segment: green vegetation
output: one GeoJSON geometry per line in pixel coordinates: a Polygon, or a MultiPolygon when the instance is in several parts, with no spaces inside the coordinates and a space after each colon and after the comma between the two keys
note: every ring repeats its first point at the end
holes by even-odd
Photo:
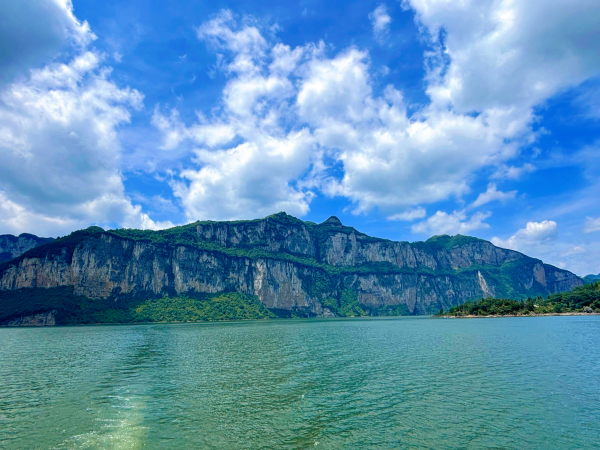
{"type": "Polygon", "coordinates": [[[600,281],[578,287],[568,292],[553,294],[544,299],[540,296],[536,298],[529,298],[522,300],[514,300],[503,298],[486,298],[452,307],[446,312],[440,310],[439,316],[476,316],[548,314],[574,312],[593,312],[600,313],[600,281]]]}
{"type": "MultiPolygon", "coordinates": [[[[465,269],[439,269],[433,270],[421,265],[416,268],[405,267],[401,268],[389,262],[372,262],[356,266],[334,266],[323,263],[321,257],[317,259],[305,255],[282,251],[268,251],[268,241],[239,242],[235,247],[227,247],[202,238],[196,231],[198,225],[218,225],[222,226],[249,225],[262,223],[264,236],[275,235],[281,232],[280,226],[305,226],[316,244],[318,252],[322,251],[330,233],[356,233],[362,242],[391,242],[386,240],[368,236],[335,221],[327,221],[321,224],[307,223],[285,213],[277,213],[264,219],[224,222],[202,221],[158,231],[130,229],[121,229],[105,231],[98,227],[92,227],[72,233],[67,236],[28,251],[20,257],[0,264],[0,276],[9,266],[17,263],[24,258],[37,257],[52,257],[63,253],[70,259],[76,246],[87,239],[101,233],[133,240],[147,241],[159,246],[163,245],[169,247],[184,246],[230,257],[247,258],[252,260],[265,259],[285,261],[312,269],[319,269],[322,274],[320,281],[316,285],[308,287],[307,292],[316,297],[321,297],[329,292],[326,288],[332,285],[340,276],[353,275],[379,275],[412,274],[438,277],[442,276],[465,280],[472,278],[474,273],[480,271],[486,279],[493,281],[497,288],[497,295],[509,298],[521,298],[525,296],[545,295],[547,291],[538,283],[534,283],[528,291],[524,292],[519,286],[526,284],[528,280],[520,280],[524,275],[524,265],[533,266],[541,261],[531,258],[527,258],[505,264],[501,267],[473,265],[465,269]]],[[[435,254],[439,250],[448,250],[458,246],[476,242],[486,242],[476,238],[461,235],[451,236],[443,235],[433,237],[424,242],[415,242],[409,245],[435,254]]]]}
{"type": "Polygon", "coordinates": [[[377,307],[366,305],[359,303],[357,292],[351,289],[344,289],[339,299],[329,297],[322,301],[323,307],[331,310],[336,316],[343,317],[355,317],[378,316],[403,316],[411,314],[408,308],[405,304],[397,305],[390,305],[377,307]]]}
{"type": "Polygon", "coordinates": [[[143,300],[134,298],[106,299],[92,299],[75,295],[72,287],[58,287],[48,289],[32,288],[9,291],[0,291],[0,324],[8,321],[13,318],[44,312],[55,311],[57,323],[63,325],[106,323],[176,322],[260,319],[277,317],[261,304],[257,297],[236,293],[206,294],[177,297],[166,297],[143,300]]]}
{"type": "MultiPolygon", "coordinates": [[[[252,224],[266,219],[258,219],[250,221],[239,221],[223,222],[201,221],[185,225],[157,231],[132,229],[119,229],[106,231],[99,227],[89,227],[30,250],[17,258],[0,264],[0,276],[11,265],[16,264],[24,258],[41,257],[51,257],[65,253],[69,262],[75,248],[80,243],[89,238],[102,233],[132,240],[147,241],[157,245],[164,245],[169,247],[184,246],[226,256],[253,259],[270,259],[290,262],[304,267],[321,269],[330,276],[344,275],[387,274],[417,274],[455,276],[457,271],[434,271],[425,267],[413,268],[406,267],[401,268],[389,262],[371,262],[356,266],[333,266],[320,262],[313,258],[280,250],[276,252],[265,250],[267,242],[240,243],[235,247],[224,247],[214,242],[202,239],[196,232],[197,225],[220,224],[252,224]]],[[[269,226],[282,225],[306,225],[319,247],[326,241],[332,225],[331,223],[315,224],[304,222],[283,212],[267,217],[266,234],[269,226]]],[[[372,237],[359,233],[352,227],[337,225],[335,231],[349,234],[355,231],[363,241],[376,242],[387,240],[372,237]]],[[[476,239],[456,235],[454,238],[476,239]]]]}
{"type": "MultiPolygon", "coordinates": [[[[305,222],[284,213],[278,213],[264,219],[224,222],[203,221],[158,231],[130,229],[104,230],[98,227],[81,230],[30,250],[18,258],[0,264],[0,277],[7,268],[25,258],[38,257],[52,259],[59,256],[69,262],[77,246],[85,246],[93,250],[100,239],[111,237],[152,243],[157,251],[168,252],[179,245],[213,254],[222,260],[234,258],[273,260],[291,262],[297,267],[303,290],[312,297],[318,299],[337,316],[407,315],[409,311],[405,304],[378,307],[359,304],[356,291],[347,288],[355,285],[356,275],[378,275],[378,283],[391,286],[396,282],[394,275],[409,275],[420,278],[422,289],[433,291],[435,283],[429,283],[426,277],[445,277],[451,279],[452,285],[470,287],[478,284],[478,271],[494,286],[496,296],[515,299],[536,298],[547,294],[548,290],[538,282],[531,279],[531,272],[539,260],[526,257],[499,266],[487,265],[472,265],[463,269],[431,269],[420,263],[417,268],[400,267],[390,262],[373,262],[352,266],[335,266],[323,263],[330,244],[329,239],[332,233],[354,234],[361,243],[372,242],[386,245],[392,241],[366,236],[332,218],[320,224],[305,222]],[[273,242],[284,241],[290,234],[290,229],[308,231],[317,251],[315,257],[283,250],[271,251],[273,242]],[[222,245],[214,239],[207,239],[197,229],[199,225],[207,229],[218,225],[222,234],[237,237],[238,241],[222,245]]],[[[258,302],[251,309],[238,294],[227,294],[218,301],[215,296],[197,295],[193,297],[171,297],[148,299],[147,292],[145,297],[131,298],[122,295],[106,300],[92,300],[75,296],[70,288],[59,288],[63,291],[35,290],[41,295],[17,290],[12,302],[29,311],[43,311],[56,308],[61,323],[87,323],[151,321],[213,320],[273,317],[307,317],[313,313],[300,307],[293,310],[268,310],[258,302]]],[[[487,242],[476,238],[461,235],[451,236],[442,235],[409,245],[434,257],[443,251],[451,251],[460,246],[487,242]]],[[[491,304],[474,306],[472,311],[508,310],[508,303],[497,307],[491,304]]],[[[1,302],[12,294],[3,291],[0,295],[0,322],[3,316],[1,302]]],[[[523,303],[515,300],[505,300],[516,303],[515,311],[523,310],[523,303]]],[[[448,303],[437,303],[434,313],[442,305],[446,307],[448,303]]],[[[476,303],[471,302],[461,307],[465,310],[476,303]]],[[[353,240],[347,238],[347,247],[352,246],[353,240]]],[[[427,292],[432,295],[444,294],[437,292],[427,292]]]]}
{"type": "Polygon", "coordinates": [[[216,296],[212,296],[203,300],[186,297],[165,297],[154,300],[149,300],[134,308],[133,311],[136,321],[147,322],[179,322],[202,321],[233,320],[239,320],[275,318],[274,314],[261,304],[258,298],[236,293],[227,293],[216,296]]]}
{"type": "Polygon", "coordinates": [[[356,291],[350,289],[346,289],[342,291],[339,299],[331,298],[327,298],[322,301],[323,307],[329,308],[336,316],[344,317],[363,316],[367,316],[371,314],[365,307],[358,302],[358,296],[356,291]]]}
{"type": "Polygon", "coordinates": [[[583,278],[584,283],[586,284],[590,284],[600,280],[600,274],[596,275],[593,275],[591,274],[584,277],[583,278]]]}
{"type": "Polygon", "coordinates": [[[450,249],[454,247],[479,242],[486,242],[486,241],[473,237],[458,234],[454,236],[444,235],[436,235],[423,242],[415,242],[412,244],[427,250],[433,250],[450,249]]]}

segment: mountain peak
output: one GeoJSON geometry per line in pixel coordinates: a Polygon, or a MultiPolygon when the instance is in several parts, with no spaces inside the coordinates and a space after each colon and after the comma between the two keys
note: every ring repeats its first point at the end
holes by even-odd
{"type": "Polygon", "coordinates": [[[338,218],[335,216],[330,216],[327,220],[323,222],[323,224],[342,225],[342,223],[339,218],[338,218]]]}

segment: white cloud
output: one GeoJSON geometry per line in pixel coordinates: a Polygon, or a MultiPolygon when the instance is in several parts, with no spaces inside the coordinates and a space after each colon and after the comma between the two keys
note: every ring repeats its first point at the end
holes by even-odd
{"type": "Polygon", "coordinates": [[[73,13],[72,0],[5,0],[0,3],[0,17],[4,18],[0,28],[0,85],[11,80],[18,74],[25,75],[30,68],[39,66],[55,56],[65,44],[72,43],[83,47],[96,38],[91,31],[87,22],[79,22],[73,13]]]}
{"type": "Polygon", "coordinates": [[[600,217],[596,218],[591,217],[587,217],[584,229],[584,232],[587,233],[597,232],[600,231],[600,217]]]}
{"type": "Polygon", "coordinates": [[[467,0],[459,2],[449,2],[445,0],[406,0],[403,5],[412,7],[417,12],[417,20],[429,31],[435,42],[440,30],[444,30],[444,51],[451,61],[446,71],[433,73],[428,92],[435,103],[451,104],[458,112],[479,111],[498,109],[508,111],[517,108],[531,108],[563,89],[574,86],[595,75],[600,71],[600,55],[589,36],[597,36],[600,28],[600,4],[595,0],[582,0],[566,2],[562,0],[467,0]]]}
{"type": "Polygon", "coordinates": [[[526,163],[519,167],[503,164],[498,167],[494,174],[492,174],[491,178],[496,179],[506,179],[517,180],[522,176],[527,173],[533,172],[537,169],[531,163],[526,163]]]}
{"type": "Polygon", "coordinates": [[[519,230],[512,236],[505,240],[495,237],[491,240],[494,244],[500,247],[526,252],[531,249],[554,240],[558,236],[557,223],[551,220],[545,220],[541,222],[528,222],[525,228],[519,230]]]}
{"type": "MultiPolygon", "coordinates": [[[[551,95],[600,71],[595,62],[597,58],[579,39],[582,35],[578,28],[565,36],[561,30],[574,24],[574,17],[583,16],[583,29],[589,32],[596,27],[584,10],[565,1],[559,8],[564,15],[551,14],[551,20],[545,25],[527,23],[529,9],[503,2],[467,3],[425,0],[412,2],[424,30],[431,30],[435,47],[436,30],[444,27],[446,48],[437,47],[437,56],[447,52],[448,60],[428,53],[427,91],[432,103],[410,116],[401,92],[390,85],[379,95],[374,95],[373,73],[368,52],[351,46],[331,56],[325,43],[310,43],[296,49],[274,41],[272,35],[251,18],[236,19],[229,10],[200,26],[198,36],[218,49],[219,68],[228,78],[219,107],[212,117],[200,117],[194,124],[186,125],[173,113],[155,113],[155,125],[162,131],[165,148],[196,144],[197,166],[181,172],[183,184],[174,183],[190,218],[206,213],[207,217],[255,216],[252,205],[259,204],[262,211],[277,211],[284,202],[280,196],[250,188],[263,185],[274,189],[271,178],[277,181],[279,192],[289,196],[293,211],[307,211],[314,192],[350,199],[353,213],[362,214],[377,208],[390,217],[416,207],[454,197],[459,198],[470,191],[470,182],[485,168],[495,169],[494,178],[515,178],[535,169],[529,162],[513,163],[521,148],[537,139],[530,126],[536,118],[533,108],[551,95]],[[273,174],[273,148],[292,148],[281,173],[273,174]],[[569,50],[541,47],[529,38],[554,40],[557,34],[563,37],[569,50]],[[571,62],[579,67],[564,68],[548,76],[548,72],[571,62]],[[531,25],[531,31],[515,30],[516,25],[531,25]],[[234,201],[245,193],[251,193],[247,202],[234,201]],[[288,145],[300,136],[303,144],[288,145]],[[548,49],[542,62],[536,55],[548,49]],[[530,53],[535,64],[526,61],[530,53]],[[498,54],[505,63],[494,60],[498,54]],[[231,168],[220,160],[232,162],[231,168]]],[[[514,195],[494,190],[477,199],[477,206],[514,195]]]]}
{"type": "MultiPolygon", "coordinates": [[[[142,108],[143,96],[135,89],[117,87],[110,79],[111,68],[102,65],[102,55],[77,47],[79,54],[67,63],[54,63],[30,71],[30,75],[4,86],[0,91],[0,154],[2,162],[0,166],[0,229],[17,233],[25,231],[47,235],[63,234],[76,228],[86,227],[93,223],[104,225],[116,224],[129,227],[152,228],[169,225],[155,223],[126,197],[120,171],[120,146],[116,128],[129,122],[131,110],[142,108]]],[[[59,4],[71,14],[71,3],[63,1],[59,4]]],[[[83,46],[86,40],[80,36],[77,45],[83,46]]],[[[82,26],[81,34],[90,33],[88,28],[82,26]]]]}
{"type": "Polygon", "coordinates": [[[452,235],[459,234],[467,234],[473,230],[490,227],[483,221],[491,215],[489,212],[484,213],[478,212],[468,218],[465,210],[460,211],[455,211],[451,214],[442,211],[438,211],[426,220],[413,225],[411,228],[414,233],[435,234],[448,234],[452,235]]]}
{"type": "Polygon", "coordinates": [[[426,212],[425,208],[419,207],[417,208],[408,210],[402,213],[395,214],[387,217],[388,220],[395,221],[412,221],[420,218],[424,218],[426,216],[426,212]]]}
{"type": "Polygon", "coordinates": [[[308,212],[313,195],[310,191],[298,189],[290,184],[288,180],[297,178],[302,175],[301,171],[308,165],[310,156],[311,137],[307,131],[303,130],[277,139],[266,136],[258,137],[251,142],[247,142],[227,150],[196,150],[195,162],[202,167],[198,170],[187,169],[182,172],[181,176],[185,181],[173,181],[174,194],[181,199],[188,219],[193,220],[209,218],[216,219],[253,218],[262,217],[277,211],[285,211],[293,215],[302,216],[308,212]]]}
{"type": "Polygon", "coordinates": [[[496,185],[493,183],[489,183],[486,192],[480,194],[477,198],[472,204],[471,207],[475,208],[491,202],[496,201],[504,202],[511,199],[514,199],[518,191],[510,191],[508,192],[498,191],[496,185]]]}
{"type": "Polygon", "coordinates": [[[545,220],[540,222],[528,222],[525,228],[520,229],[507,239],[503,239],[496,237],[492,238],[492,242],[499,247],[508,248],[519,251],[529,256],[538,258],[545,262],[571,271],[581,276],[600,272],[600,242],[583,241],[580,235],[570,235],[560,236],[557,222],[550,220],[545,220]]]}
{"type": "Polygon", "coordinates": [[[569,247],[568,248],[562,251],[561,250],[560,256],[563,257],[567,257],[577,255],[581,255],[587,253],[587,251],[584,247],[577,245],[569,247]]]}
{"type": "MultiPolygon", "coordinates": [[[[252,158],[268,157],[268,153],[261,143],[285,138],[290,127],[295,132],[307,127],[303,157],[292,158],[298,164],[293,171],[283,170],[282,176],[293,174],[298,178],[281,179],[284,193],[290,188],[294,199],[303,198],[294,210],[307,211],[308,200],[314,194],[298,195],[298,186],[318,188],[328,195],[345,196],[354,202],[354,213],[365,213],[377,206],[389,214],[408,207],[442,200],[451,195],[461,196],[469,190],[467,178],[481,167],[508,159],[515,154],[517,145],[508,141],[515,136],[502,132],[505,124],[501,114],[493,112],[474,117],[457,115],[448,111],[427,110],[409,120],[401,93],[389,85],[381,97],[373,97],[368,53],[352,47],[328,58],[323,44],[311,44],[293,49],[281,44],[273,45],[270,53],[254,30],[228,22],[231,29],[223,29],[223,20],[202,27],[201,36],[208,36],[222,47],[236,49],[223,68],[231,76],[223,92],[223,112],[215,117],[203,118],[187,128],[172,111],[169,117],[155,113],[155,124],[163,133],[165,148],[173,148],[187,138],[202,146],[237,152],[228,142],[236,142],[234,135],[250,145],[252,158]],[[344,173],[341,178],[331,176],[323,157],[343,164],[344,173]],[[208,127],[219,132],[211,142],[203,138],[208,127]],[[253,38],[239,38],[240,32],[253,38]]],[[[248,179],[271,178],[273,173],[265,170],[271,164],[257,164],[248,179]]],[[[213,202],[212,210],[206,210],[206,214],[221,217],[221,208],[234,211],[222,202],[213,202]]],[[[215,158],[207,162],[202,159],[203,171],[223,166],[215,158]]],[[[275,210],[281,202],[277,200],[270,208],[275,210]]],[[[235,183],[227,176],[222,183],[235,183]]],[[[180,196],[191,191],[178,189],[180,196]]],[[[265,193],[264,205],[271,193],[265,193]]],[[[222,13],[229,22],[231,15],[222,13]]],[[[243,217],[251,212],[240,211],[243,217]]]]}
{"type": "MultiPolygon", "coordinates": [[[[256,26],[245,24],[239,27],[230,10],[222,10],[215,18],[201,25],[198,29],[198,38],[209,42],[218,47],[227,49],[239,55],[253,55],[262,53],[267,47],[267,43],[256,26]]],[[[238,63],[245,58],[241,57],[237,62],[238,63]]],[[[250,19],[245,17],[247,23],[250,19]]]]}
{"type": "Polygon", "coordinates": [[[369,18],[371,22],[375,39],[381,42],[385,39],[389,31],[389,26],[392,20],[390,16],[388,15],[386,6],[384,4],[380,4],[372,13],[369,14],[369,18]]]}
{"type": "Polygon", "coordinates": [[[223,91],[221,112],[212,117],[198,116],[198,120],[190,126],[184,125],[175,109],[165,116],[158,108],[154,111],[153,124],[162,132],[164,149],[173,150],[187,141],[195,146],[193,162],[198,166],[180,171],[179,178],[171,181],[175,197],[179,197],[189,220],[251,218],[283,210],[301,216],[308,212],[310,202],[314,196],[310,188],[311,182],[303,182],[303,176],[313,163],[318,163],[314,148],[316,144],[314,137],[306,127],[296,127],[286,130],[283,121],[291,114],[289,100],[295,93],[294,85],[288,77],[306,55],[318,53],[319,49],[311,45],[294,49],[282,44],[267,46],[266,41],[256,27],[246,22],[239,26],[229,11],[225,11],[199,28],[199,37],[227,51],[230,58],[223,59],[222,69],[230,77],[223,91]]]}

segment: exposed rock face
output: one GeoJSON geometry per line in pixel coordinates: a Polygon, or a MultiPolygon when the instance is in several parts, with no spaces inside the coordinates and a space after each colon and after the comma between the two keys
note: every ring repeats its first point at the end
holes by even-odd
{"type": "Polygon", "coordinates": [[[0,325],[9,327],[14,326],[52,326],[56,325],[56,318],[55,320],[56,311],[52,311],[39,313],[31,315],[15,318],[2,323],[0,325]]]}
{"type": "Polygon", "coordinates": [[[139,232],[135,230],[99,231],[69,237],[38,248],[13,261],[0,266],[0,290],[65,286],[73,286],[75,294],[95,299],[128,295],[146,296],[173,295],[195,292],[215,293],[225,291],[235,291],[257,296],[264,305],[274,310],[305,310],[312,314],[325,315],[333,314],[331,309],[322,307],[330,299],[341,299],[343,292],[352,292],[360,304],[374,311],[386,307],[403,305],[412,314],[430,313],[472,299],[490,296],[510,296],[541,295],[568,290],[583,283],[576,275],[513,251],[499,248],[486,241],[462,236],[444,236],[417,243],[395,242],[371,237],[343,225],[334,217],[319,225],[302,221],[281,213],[261,220],[233,222],[202,222],[160,232],[139,232]]]}
{"type": "Polygon", "coordinates": [[[40,245],[53,241],[53,238],[41,238],[34,235],[24,233],[18,236],[10,235],[0,235],[0,262],[6,261],[18,257],[29,250],[40,245]]]}

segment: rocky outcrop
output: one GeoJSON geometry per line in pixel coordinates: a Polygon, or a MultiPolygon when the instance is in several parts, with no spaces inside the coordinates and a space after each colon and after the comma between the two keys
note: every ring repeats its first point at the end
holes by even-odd
{"type": "Polygon", "coordinates": [[[360,305],[376,313],[381,309],[397,306],[412,314],[430,313],[472,299],[490,296],[522,297],[566,291],[583,283],[573,274],[511,250],[501,249],[486,241],[463,236],[437,236],[425,242],[407,243],[373,238],[344,225],[335,217],[321,224],[304,222],[282,213],[262,220],[231,222],[201,222],[158,232],[131,230],[104,231],[100,229],[85,230],[38,248],[0,266],[0,290],[73,286],[74,294],[90,298],[137,296],[141,298],[197,292],[212,293],[234,291],[256,296],[267,307],[273,310],[298,310],[317,315],[335,314],[329,306],[352,293],[360,305]]]}
{"type": "Polygon", "coordinates": [[[40,245],[53,241],[53,238],[41,238],[30,234],[24,233],[18,236],[11,235],[0,235],[0,262],[6,261],[18,257],[27,251],[40,245]]]}

